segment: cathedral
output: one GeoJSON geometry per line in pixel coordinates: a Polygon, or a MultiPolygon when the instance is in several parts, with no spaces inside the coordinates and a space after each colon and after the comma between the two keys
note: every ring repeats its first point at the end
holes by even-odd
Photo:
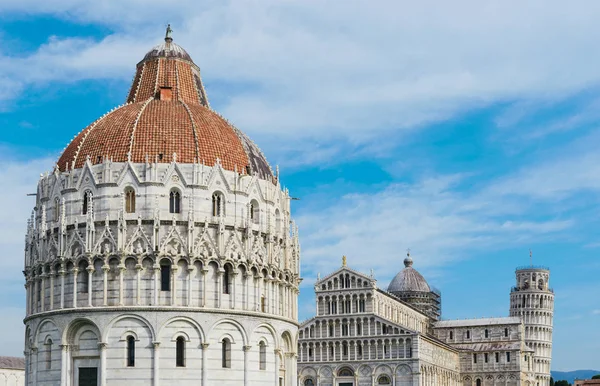
{"type": "Polygon", "coordinates": [[[243,386],[256,385],[292,386],[297,384],[296,360],[300,253],[296,228],[290,217],[290,196],[258,147],[245,134],[211,109],[198,67],[184,49],[173,42],[170,27],[163,42],[149,50],[138,64],[125,104],[104,114],[75,136],[62,153],[53,171],[42,175],[38,183],[36,205],[28,224],[25,252],[26,306],[25,331],[26,385],[52,386],[161,385],[243,386]]]}
{"type": "Polygon", "coordinates": [[[441,320],[441,293],[429,285],[425,279],[414,267],[410,254],[404,261],[405,266],[393,279],[386,290],[379,288],[373,275],[365,275],[348,267],[344,256],[341,268],[315,283],[316,313],[314,317],[302,323],[299,329],[298,360],[299,386],[550,386],[550,379],[554,294],[549,285],[549,270],[544,267],[529,266],[516,269],[516,285],[510,289],[510,308],[508,317],[455,320],[441,320]]]}
{"type": "Polygon", "coordinates": [[[297,229],[291,217],[291,194],[281,186],[279,172],[273,170],[256,143],[211,108],[198,67],[184,49],[173,42],[169,26],[164,41],[148,51],[136,67],[126,102],[101,116],[75,136],[61,154],[53,170],[41,175],[37,186],[36,203],[27,227],[24,268],[26,295],[25,338],[25,385],[56,386],[169,386],[373,386],[377,385],[412,386],[549,386],[554,295],[549,286],[549,269],[533,266],[516,269],[516,285],[510,289],[510,316],[495,319],[442,320],[442,297],[413,266],[411,257],[385,290],[378,287],[375,277],[352,270],[344,259],[341,268],[316,282],[316,315],[299,324],[300,249],[297,229]]]}

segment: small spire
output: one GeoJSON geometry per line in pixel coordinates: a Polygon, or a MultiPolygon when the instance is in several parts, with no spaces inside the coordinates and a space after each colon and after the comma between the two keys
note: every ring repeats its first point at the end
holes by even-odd
{"type": "Polygon", "coordinates": [[[344,254],[342,257],[342,265],[343,267],[347,266],[347,258],[344,254]]]}
{"type": "Polygon", "coordinates": [[[168,24],[166,29],[165,38],[165,42],[170,43],[174,40],[172,38],[172,34],[173,30],[171,28],[170,24],[168,24]]]}

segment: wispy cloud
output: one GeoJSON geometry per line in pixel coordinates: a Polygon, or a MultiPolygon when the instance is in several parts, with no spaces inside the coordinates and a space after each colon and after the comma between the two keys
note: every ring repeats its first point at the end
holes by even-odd
{"type": "MultiPolygon", "coordinates": [[[[491,2],[463,1],[445,4],[380,1],[376,6],[359,1],[336,2],[298,1],[191,2],[182,0],[176,7],[159,2],[122,1],[82,2],[62,0],[49,4],[38,0],[3,2],[0,8],[6,14],[48,14],[82,23],[101,23],[114,30],[113,34],[99,40],[77,38],[51,39],[30,56],[16,57],[4,49],[0,67],[0,78],[11,79],[16,91],[47,82],[113,78],[131,79],[133,65],[160,36],[163,25],[148,20],[170,20],[175,24],[176,40],[188,49],[201,67],[208,82],[240,85],[234,93],[220,95],[219,110],[250,133],[274,136],[368,143],[386,134],[391,142],[404,130],[450,117],[463,111],[497,101],[537,99],[541,96],[563,96],[599,81],[600,53],[595,49],[600,33],[600,28],[593,17],[600,4],[590,1],[573,6],[558,2],[491,2]]],[[[19,96],[13,93],[0,95],[5,99],[19,96]]]]}
{"type": "Polygon", "coordinates": [[[0,179],[8,188],[0,190],[0,202],[7,203],[0,212],[0,260],[5,269],[0,271],[0,278],[5,289],[10,285],[17,285],[22,290],[23,277],[14,273],[22,271],[24,266],[24,238],[27,220],[35,204],[35,197],[26,196],[27,194],[36,192],[36,186],[40,173],[52,166],[52,159],[43,159],[24,161],[6,159],[0,162],[0,179]]]}
{"type": "Polygon", "coordinates": [[[413,255],[419,259],[419,265],[423,267],[439,266],[472,256],[472,252],[491,247],[502,248],[508,244],[513,247],[519,244],[542,240],[550,235],[556,235],[572,227],[574,221],[558,217],[534,221],[527,213],[513,214],[510,208],[502,214],[503,202],[501,197],[488,195],[483,191],[464,191],[455,186],[459,181],[456,176],[442,176],[423,180],[413,184],[393,184],[383,190],[361,194],[347,194],[328,206],[300,214],[298,221],[303,231],[304,265],[311,272],[328,272],[334,269],[337,262],[332,256],[348,254],[354,268],[365,270],[376,267],[385,279],[392,273],[388,269],[391,259],[401,259],[406,248],[413,247],[413,255]]]}

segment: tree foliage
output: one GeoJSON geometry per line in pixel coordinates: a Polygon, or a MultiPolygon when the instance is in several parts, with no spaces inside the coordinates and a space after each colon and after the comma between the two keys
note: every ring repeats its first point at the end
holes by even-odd
{"type": "Polygon", "coordinates": [[[563,380],[559,380],[554,383],[555,386],[569,386],[571,385],[567,382],[569,381],[563,380]]]}

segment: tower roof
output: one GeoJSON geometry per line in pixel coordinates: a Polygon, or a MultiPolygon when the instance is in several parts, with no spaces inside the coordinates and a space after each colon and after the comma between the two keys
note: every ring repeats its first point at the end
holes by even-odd
{"type": "Polygon", "coordinates": [[[405,268],[396,275],[389,284],[387,291],[392,293],[405,292],[431,292],[430,287],[425,279],[417,270],[412,267],[413,263],[412,259],[409,254],[404,261],[405,268]]]}
{"type": "Polygon", "coordinates": [[[273,172],[262,152],[247,136],[210,108],[198,67],[184,49],[172,41],[169,26],[164,42],[152,48],[137,65],[136,73],[127,97],[127,103],[103,116],[81,131],[66,148],[58,161],[60,171],[82,167],[88,157],[92,164],[101,163],[106,158],[116,162],[160,162],[201,163],[214,167],[218,158],[225,169],[247,174],[257,174],[260,178],[273,179],[273,172]]]}

